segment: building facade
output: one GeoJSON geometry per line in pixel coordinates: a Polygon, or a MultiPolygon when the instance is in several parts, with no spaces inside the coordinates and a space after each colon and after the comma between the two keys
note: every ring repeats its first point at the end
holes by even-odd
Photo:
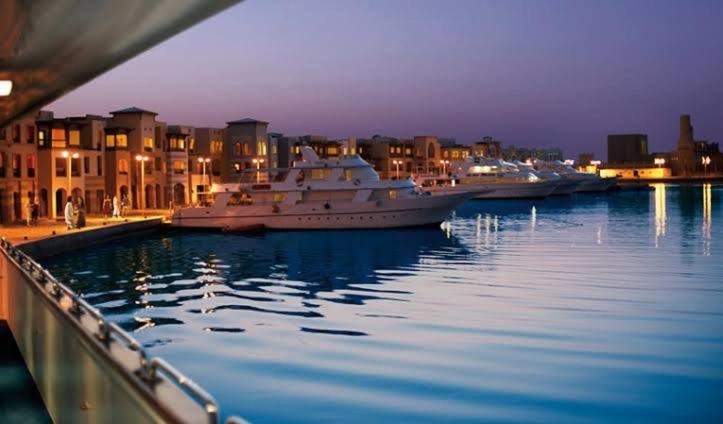
{"type": "Polygon", "coordinates": [[[650,157],[648,153],[648,136],[645,134],[618,134],[616,135],[608,135],[607,139],[608,157],[608,162],[616,164],[626,164],[645,163],[650,161],[650,157]]]}

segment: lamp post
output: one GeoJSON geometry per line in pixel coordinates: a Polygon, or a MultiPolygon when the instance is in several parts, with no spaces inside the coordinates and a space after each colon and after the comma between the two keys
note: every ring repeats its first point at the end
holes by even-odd
{"type": "Polygon", "coordinates": [[[76,153],[69,154],[71,153],[67,151],[62,151],[61,156],[67,159],[67,168],[66,172],[67,176],[68,194],[66,195],[70,196],[72,192],[72,159],[78,159],[80,154],[76,153]]]}
{"type": "Polygon", "coordinates": [[[447,165],[451,162],[448,160],[442,160],[441,163],[443,167],[443,171],[442,174],[445,175],[446,175],[447,165]]]}
{"type": "Polygon", "coordinates": [[[260,181],[260,167],[264,160],[263,158],[259,159],[255,158],[251,161],[256,164],[256,179],[257,185],[260,181]]]}
{"type": "Polygon", "coordinates": [[[702,158],[702,163],[704,166],[704,175],[708,176],[707,175],[707,166],[711,163],[711,159],[710,156],[705,156],[703,157],[702,158]]]}
{"type": "Polygon", "coordinates": [[[398,180],[399,178],[400,168],[399,168],[402,162],[401,160],[393,160],[392,162],[396,167],[396,179],[398,180]]]}
{"type": "Polygon", "coordinates": [[[658,165],[658,168],[661,168],[665,163],[666,162],[664,158],[655,158],[654,161],[655,164],[658,165]]]}
{"type": "Polygon", "coordinates": [[[202,181],[203,193],[205,199],[206,187],[206,163],[210,163],[211,159],[207,158],[199,157],[198,160],[199,163],[202,164],[202,181]]]}
{"type": "Polygon", "coordinates": [[[141,178],[141,182],[139,190],[139,209],[144,210],[145,194],[145,185],[144,181],[145,167],[143,162],[147,161],[150,159],[148,156],[136,155],[135,160],[140,164],[141,172],[140,170],[141,178]]]}

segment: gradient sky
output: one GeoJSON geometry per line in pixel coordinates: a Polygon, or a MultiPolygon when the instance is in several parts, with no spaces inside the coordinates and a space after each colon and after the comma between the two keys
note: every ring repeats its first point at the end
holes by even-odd
{"type": "Polygon", "coordinates": [[[641,132],[649,134],[651,151],[671,150],[676,144],[679,114],[692,113],[697,138],[723,142],[723,1],[646,1],[584,0],[564,1],[282,0],[248,0],[168,40],[71,93],[47,107],[60,116],[107,112],[132,105],[160,112],[159,120],[198,126],[223,126],[226,121],[247,116],[272,122],[269,130],[292,135],[315,134],[336,137],[366,137],[377,133],[401,137],[428,134],[455,138],[465,144],[490,134],[508,144],[533,147],[561,146],[569,158],[588,150],[605,157],[607,133],[641,132]]]}

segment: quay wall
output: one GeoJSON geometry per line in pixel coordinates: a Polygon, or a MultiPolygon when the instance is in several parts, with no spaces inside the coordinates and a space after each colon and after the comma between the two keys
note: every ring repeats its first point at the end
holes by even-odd
{"type": "Polygon", "coordinates": [[[27,254],[36,259],[41,259],[46,257],[93,244],[106,242],[113,239],[143,232],[151,232],[160,228],[164,225],[161,218],[154,218],[138,221],[134,221],[122,223],[116,223],[83,231],[73,231],[65,233],[43,237],[19,243],[17,243],[17,247],[27,254]]]}
{"type": "Polygon", "coordinates": [[[7,321],[49,413],[55,423],[94,423],[117,422],[140,423],[218,423],[218,407],[212,397],[163,360],[149,357],[141,345],[116,325],[108,321],[95,309],[58,281],[25,252],[42,255],[52,254],[55,249],[63,250],[133,232],[150,230],[161,225],[158,220],[113,225],[102,229],[65,234],[25,243],[21,250],[5,240],[0,240],[0,318],[7,321]]]}

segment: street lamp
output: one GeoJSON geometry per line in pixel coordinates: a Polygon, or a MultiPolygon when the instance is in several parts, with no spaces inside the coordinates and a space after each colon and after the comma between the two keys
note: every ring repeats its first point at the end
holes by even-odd
{"type": "Polygon", "coordinates": [[[63,151],[61,154],[63,158],[67,158],[67,169],[66,169],[68,188],[68,196],[70,196],[72,191],[72,181],[71,177],[72,171],[72,165],[71,160],[79,158],[79,153],[73,153],[71,154],[67,151],[63,151]]]}
{"type": "Polygon", "coordinates": [[[143,163],[151,159],[147,156],[138,155],[134,158],[140,165],[141,170],[140,175],[141,173],[141,182],[139,192],[139,198],[140,200],[139,209],[144,209],[145,195],[145,185],[144,181],[145,167],[143,163]]]}
{"type": "Polygon", "coordinates": [[[202,164],[202,183],[204,199],[205,201],[206,185],[206,164],[211,162],[211,158],[207,158],[199,157],[198,162],[202,164]]]}
{"type": "Polygon", "coordinates": [[[702,163],[704,166],[704,174],[707,175],[707,166],[711,163],[711,159],[710,156],[706,156],[702,157],[702,163]]]}
{"type": "Polygon", "coordinates": [[[253,160],[252,158],[252,162],[256,164],[256,170],[257,168],[256,175],[256,179],[257,185],[260,181],[260,167],[264,160],[263,158],[258,159],[254,158],[253,160]]]}
{"type": "Polygon", "coordinates": [[[654,160],[654,164],[658,165],[659,169],[660,168],[665,164],[666,160],[663,158],[655,158],[654,160]]]}
{"type": "Polygon", "coordinates": [[[443,171],[442,173],[443,175],[446,174],[447,165],[451,162],[448,160],[442,160],[441,163],[443,167],[443,171]]]}
{"type": "Polygon", "coordinates": [[[392,162],[396,167],[396,179],[398,180],[399,178],[400,166],[402,163],[402,161],[400,160],[393,160],[392,162]]]}

